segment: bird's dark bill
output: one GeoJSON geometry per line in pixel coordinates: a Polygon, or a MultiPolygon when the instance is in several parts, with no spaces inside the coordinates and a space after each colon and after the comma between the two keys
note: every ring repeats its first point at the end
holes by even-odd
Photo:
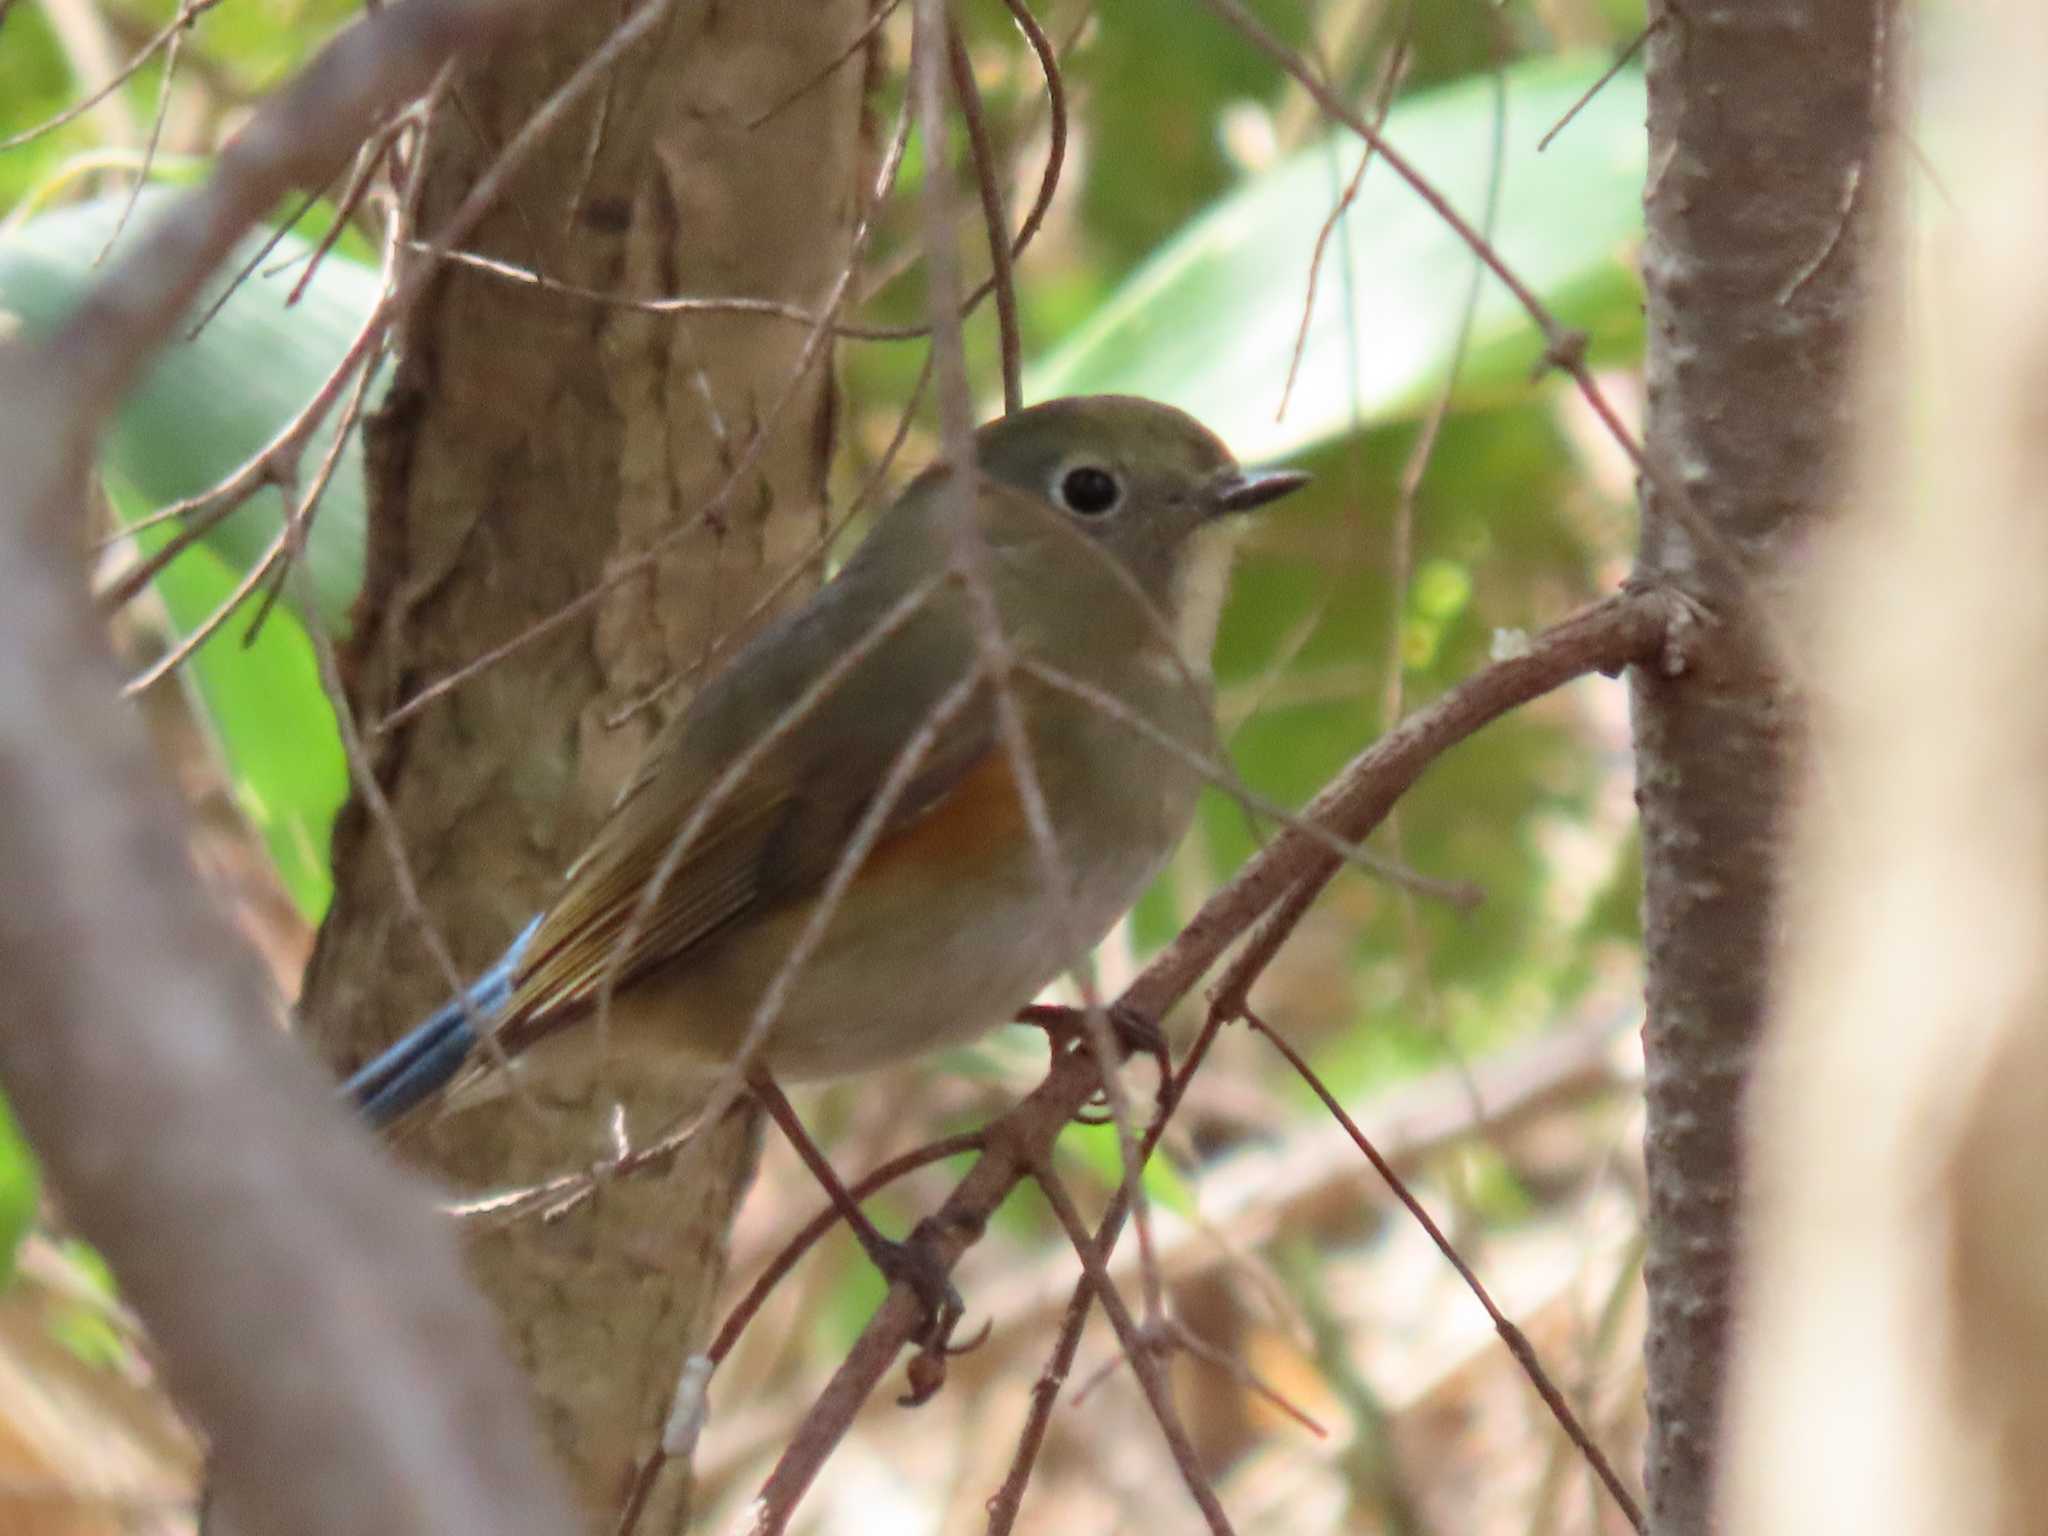
{"type": "Polygon", "coordinates": [[[1219,487],[1216,502],[1219,513],[1236,513],[1250,511],[1292,493],[1309,483],[1311,476],[1304,472],[1286,469],[1266,471],[1242,471],[1229,476],[1219,487]]]}

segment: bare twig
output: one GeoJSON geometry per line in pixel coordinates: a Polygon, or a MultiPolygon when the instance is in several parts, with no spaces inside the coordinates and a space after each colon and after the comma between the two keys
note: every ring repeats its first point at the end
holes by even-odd
{"type": "Polygon", "coordinates": [[[1295,53],[1273,35],[1237,0],[1200,0],[1303,87],[1321,110],[1362,138],[1505,285],[1544,336],[1546,364],[1570,374],[1596,416],[1642,475],[1658,479],[1642,448],[1598,386],[1585,361],[1585,337],[1564,326],[1483,235],[1451,205],[1441,192],[1372,124],[1323,83],[1295,53]]]}
{"type": "Polygon", "coordinates": [[[1251,787],[1226,765],[1194,751],[1103,688],[1034,657],[1018,657],[1017,669],[1054,689],[1079,699],[1193,769],[1212,785],[1241,804],[1248,811],[1269,818],[1316,841],[1336,857],[1403,889],[1427,896],[1466,913],[1479,906],[1483,894],[1468,882],[1447,882],[1426,877],[1346,840],[1251,787]]]}
{"type": "Polygon", "coordinates": [[[221,0],[185,0],[178,12],[107,82],[52,117],[30,128],[0,140],[0,152],[17,148],[80,117],[104,100],[140,70],[158,50],[170,45],[205,11],[218,4],[221,0]]]}
{"type": "Polygon", "coordinates": [[[1256,1013],[1246,1008],[1241,1015],[1249,1026],[1268,1040],[1306,1082],[1456,1272],[1486,1312],[1505,1348],[1525,1373],[1557,1423],[1604,1486],[1634,1530],[1642,1534],[1647,1528],[1642,1510],[1601,1449],[1591,1439],[1519,1327],[1501,1311],[1481,1281],[1390,1164],[1354,1122],[1306,1060],[1256,1013]]]}
{"type": "MultiPolygon", "coordinates": [[[[1437,756],[1488,722],[1586,672],[1662,660],[1668,667],[1675,600],[1657,591],[1629,591],[1592,606],[1535,638],[1522,655],[1495,663],[1404,721],[1356,759],[1312,802],[1307,814],[1339,837],[1361,839],[1437,756]]],[[[948,1268],[977,1240],[994,1209],[1045,1159],[1055,1138],[1100,1088],[1100,1073],[1088,1052],[1064,1052],[1040,1086],[986,1129],[984,1151],[936,1213],[919,1226],[927,1247],[948,1268]]],[[[1325,878],[1342,863],[1306,833],[1283,831],[1210,900],[1126,990],[1119,1002],[1146,1017],[1161,1018],[1249,925],[1297,883],[1325,878]]],[[[906,1294],[891,1292],[811,1408],[761,1490],[762,1530],[777,1530],[919,1322],[919,1306],[906,1294]]],[[[998,1498],[1013,1512],[1022,1488],[1007,1484],[998,1498]]],[[[1041,1380],[1041,1394],[1055,1391],[1066,1364],[1041,1380]]],[[[1197,1062],[1220,1014],[1189,1059],[1197,1062]]]]}
{"type": "MultiPolygon", "coordinates": [[[[1045,80],[1050,127],[1047,158],[1033,203],[1010,246],[1009,257],[1014,264],[1038,232],[1051,205],[1064,165],[1069,129],[1069,110],[1062,73],[1058,67],[1057,51],[1024,0],[1004,0],[1037,59],[1045,80]]],[[[930,325],[857,328],[847,333],[874,340],[913,339],[937,335],[930,325]]],[[[960,316],[970,315],[993,290],[993,277],[977,286],[962,303],[960,316]]],[[[887,279],[862,297],[869,300],[887,284],[887,279]]]]}
{"type": "Polygon", "coordinates": [[[1565,111],[1559,118],[1537,141],[1536,148],[1539,153],[1547,149],[1550,144],[1603,89],[1622,71],[1641,49],[1651,34],[1670,19],[1670,12],[1664,10],[1642,28],[1617,55],[1610,65],[1565,111]]]}
{"type": "Polygon", "coordinates": [[[957,26],[949,21],[947,29],[948,62],[957,100],[967,129],[978,191],[986,229],[998,323],[1005,413],[1021,409],[1021,343],[1005,213],[995,155],[972,62],[957,26]]]}
{"type": "MultiPolygon", "coordinates": [[[[165,63],[157,94],[157,100],[139,164],[130,182],[126,198],[105,243],[95,260],[95,265],[104,260],[131,218],[142,189],[149,179],[159,147],[186,30],[181,27],[171,33],[165,51],[165,63]]],[[[205,0],[209,5],[219,0],[205,0]]]]}
{"type": "Polygon", "coordinates": [[[1108,1274],[1093,1235],[1088,1231],[1063,1184],[1047,1164],[1034,1170],[1034,1178],[1093,1284],[1094,1292],[1115,1330],[1187,1488],[1214,1536],[1228,1536],[1233,1529],[1178,1415],[1160,1362],[1161,1343],[1142,1335],[1108,1274]]]}
{"type": "MultiPolygon", "coordinates": [[[[999,745],[1006,755],[1038,863],[1047,914],[1062,952],[1071,957],[1087,1040],[1100,1071],[1100,1087],[1116,1132],[1141,1256],[1150,1252],[1150,1233],[1131,1105],[1115,1066],[1121,1059],[1088,959],[1094,936],[1080,933],[1075,922],[1072,871],[1053,823],[1014,683],[1019,660],[996,602],[987,543],[972,504],[978,483],[958,288],[952,177],[946,155],[945,95],[940,64],[950,25],[943,0],[915,0],[911,84],[927,158],[924,187],[925,250],[944,455],[952,474],[939,491],[955,503],[953,565],[966,591],[978,658],[989,680],[999,745]]],[[[1155,1267],[1141,1259],[1142,1292],[1148,1325],[1163,1315],[1155,1267]]]]}
{"type": "MultiPolygon", "coordinates": [[[[1348,210],[1355,202],[1375,151],[1369,141],[1361,151],[1357,167],[1319,228],[1312,250],[1300,319],[1275,419],[1283,419],[1287,410],[1307,346],[1321,272],[1329,244],[1348,210]]],[[[1408,55],[1408,39],[1404,36],[1387,58],[1373,105],[1373,120],[1376,127],[1383,125],[1404,70],[1408,55]]]]}
{"type": "Polygon", "coordinates": [[[876,8],[865,23],[839,53],[805,80],[774,103],[746,122],[748,129],[758,129],[821,86],[839,69],[856,56],[879,32],[900,6],[903,0],[887,0],[884,4],[876,8]]]}
{"type": "MultiPolygon", "coordinates": [[[[1022,1498],[1044,1442],[1059,1393],[1073,1367],[1085,1325],[1094,1303],[1094,1280],[1085,1274],[1066,1306],[1055,1345],[1033,1388],[1030,1409],[1004,1482],[988,1503],[988,1536],[1008,1536],[1021,1509],[1022,1498]]],[[[1204,1063],[1225,1020],[1212,1011],[1161,1097],[1162,1111],[1148,1127],[1142,1151],[1150,1158],[1192,1079],[1204,1063]]],[[[1112,1253],[1126,1207],[1123,1189],[1119,1186],[1095,1235],[1099,1250],[1112,1253]]]]}

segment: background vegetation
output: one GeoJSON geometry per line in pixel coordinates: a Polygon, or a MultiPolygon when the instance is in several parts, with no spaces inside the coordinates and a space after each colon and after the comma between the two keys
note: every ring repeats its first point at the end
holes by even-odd
{"type": "MultiPolygon", "coordinates": [[[[1233,761],[1250,785],[1295,805],[1402,714],[1618,582],[1635,548],[1628,465],[1543,360],[1543,338],[1439,218],[1225,28],[1169,0],[1047,7],[1074,116],[1056,202],[1016,277],[1028,395],[1130,390],[1185,405],[1252,459],[1314,469],[1315,489],[1244,535],[1214,660],[1233,761]]],[[[1338,881],[1260,986],[1260,1010],[1404,1156],[1632,1482],[1639,1411],[1629,1041],[1640,1013],[1639,868],[1620,688],[1595,679],[1505,720],[1442,761],[1404,801],[1382,849],[1425,874],[1484,892],[1471,912],[1352,874],[1338,881]]],[[[1470,1303],[1269,1049],[1237,1030],[1197,1086],[1152,1188],[1168,1220],[1176,1311],[1230,1363],[1175,1366],[1204,1457],[1246,1529],[1598,1529],[1616,1524],[1470,1303]],[[1287,1419],[1276,1398],[1318,1420],[1321,1438],[1287,1419]]],[[[1339,4],[1258,8],[1353,103],[1386,104],[1385,130],[1565,322],[1583,329],[1611,397],[1633,399],[1643,332],[1636,264],[1645,158],[1640,74],[1602,75],[1644,22],[1633,4],[1339,4]]],[[[329,834],[349,781],[306,627],[346,634],[362,574],[364,469],[347,443],[308,535],[312,609],[261,571],[279,536],[281,495],[266,490],[114,608],[113,624],[162,745],[197,807],[194,856],[269,962],[283,1008],[330,896],[329,834]]],[[[123,222],[149,219],[159,194],[135,185],[188,179],[222,133],[351,13],[346,5],[53,3],[0,11],[0,303],[32,331],[64,311],[123,222]],[[178,16],[192,23],[92,108],[34,134],[178,16]]],[[[109,532],[209,486],[260,448],[329,374],[375,298],[374,241],[366,225],[311,259],[333,207],[304,209],[124,409],[102,464],[109,532]]],[[[10,1142],[0,1172],[17,1257],[0,1413],[25,1449],[11,1472],[56,1519],[177,1517],[196,1465],[151,1394],[147,1351],[10,1142]]],[[[1074,1260],[1038,1205],[1016,1201],[961,1286],[996,1338],[955,1367],[949,1420],[876,1409],[809,1506],[821,1528],[962,1528],[1000,1474],[1001,1439],[1074,1260]]],[[[708,1500],[744,1501],[787,1419],[874,1307],[880,1287],[845,1247],[800,1273],[734,1364],[699,1463],[708,1500]]],[[[847,1165],[866,1166],[910,1134],[972,1125],[1032,1076],[1041,1046],[1009,1038],[825,1095],[811,1112],[847,1165]]],[[[1126,1377],[1112,1376],[1062,1419],[1032,1509],[1087,1530],[1137,1525],[1162,1475],[1126,1377]]],[[[961,11],[1016,209],[1028,201],[1048,149],[1043,84],[1003,11],[961,11]]],[[[832,485],[843,506],[883,456],[924,359],[918,343],[849,340],[837,350],[843,417],[832,485]]],[[[1111,982],[1174,930],[1271,830],[1217,793],[1188,846],[1105,960],[1111,982]]],[[[861,276],[861,322],[912,325],[924,317],[915,149],[861,276]]],[[[746,1276],[810,1210],[811,1193],[774,1153],[735,1235],[735,1275],[746,1276]]],[[[901,103],[908,33],[902,17],[880,30],[871,109],[887,122],[901,103]]],[[[97,545],[92,580],[105,593],[173,535],[167,524],[97,545]]],[[[1061,1148],[1103,1194],[1116,1176],[1109,1135],[1075,1128],[1061,1148]]],[[[969,326],[969,363],[986,412],[1001,400],[994,324],[969,326]]],[[[914,419],[900,465],[937,453],[928,407],[914,419]]],[[[911,1182],[892,1217],[924,1209],[937,1185],[911,1182]]]]}

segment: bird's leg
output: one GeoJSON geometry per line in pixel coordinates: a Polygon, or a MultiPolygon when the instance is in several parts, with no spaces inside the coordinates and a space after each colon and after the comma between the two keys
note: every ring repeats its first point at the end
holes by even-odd
{"type": "MultiPolygon", "coordinates": [[[[1167,1038],[1158,1023],[1121,1001],[1108,1004],[1104,1009],[1112,1035],[1128,1055],[1150,1055],[1159,1069],[1158,1108],[1162,1113],[1169,1102],[1174,1080],[1171,1052],[1167,1038]]],[[[1033,1004],[1019,1011],[1015,1021],[1044,1029],[1055,1056],[1066,1050],[1085,1047],[1088,1038],[1086,1009],[1061,1005],[1033,1004]]]]}
{"type": "Polygon", "coordinates": [[[884,1237],[859,1206],[803,1126],[781,1089],[766,1072],[757,1070],[748,1076],[750,1090],[817,1180],[876,1268],[891,1283],[904,1282],[925,1308],[926,1324],[922,1339],[928,1353],[943,1354],[965,1307],[937,1257],[914,1238],[903,1243],[884,1237]]]}

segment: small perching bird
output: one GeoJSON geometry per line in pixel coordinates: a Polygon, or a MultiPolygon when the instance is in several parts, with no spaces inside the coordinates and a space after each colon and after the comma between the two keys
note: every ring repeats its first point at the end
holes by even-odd
{"type": "Polygon", "coordinates": [[[749,1076],[788,1081],[850,1074],[972,1037],[1009,1018],[1096,943],[1154,877],[1186,832],[1215,739],[1209,690],[1176,649],[1193,536],[1216,518],[1262,506],[1304,484],[1299,472],[1244,472],[1216,437],[1181,411],[1143,399],[1107,396],[1059,399],[1003,417],[978,431],[973,497],[954,494],[941,464],[911,482],[833,581],[749,642],[669,726],[556,897],[489,972],[347,1081],[346,1095],[380,1126],[434,1100],[466,1070],[485,1073],[500,1054],[544,1081],[579,1057],[587,1070],[599,1031],[588,1027],[608,986],[606,1061],[623,1074],[707,1080],[733,1061],[760,1018],[749,1076]],[[999,721],[998,688],[1014,700],[1055,849],[1048,860],[999,721]],[[979,578],[964,568],[959,508],[973,508],[979,578]],[[498,1050],[480,1054],[479,1027],[493,1033],[498,1050]],[[977,578],[994,614],[977,607],[977,578]]]}

